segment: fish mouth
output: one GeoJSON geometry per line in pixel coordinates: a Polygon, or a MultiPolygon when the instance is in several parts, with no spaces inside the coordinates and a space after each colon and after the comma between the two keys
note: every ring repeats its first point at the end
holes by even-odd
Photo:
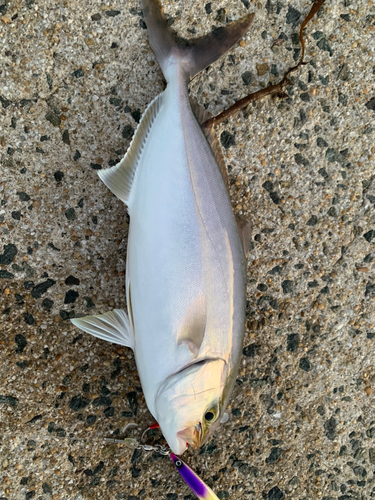
{"type": "Polygon", "coordinates": [[[195,450],[201,447],[203,439],[203,428],[201,422],[195,425],[182,430],[177,433],[178,437],[183,440],[188,444],[195,450]]]}

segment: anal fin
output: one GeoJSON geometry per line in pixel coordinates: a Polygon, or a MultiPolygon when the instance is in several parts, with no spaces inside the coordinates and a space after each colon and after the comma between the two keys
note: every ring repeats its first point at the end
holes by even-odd
{"type": "Polygon", "coordinates": [[[71,319],[71,322],[80,329],[94,336],[107,341],[129,347],[134,350],[134,335],[127,314],[122,309],[115,309],[104,314],[71,319]]]}

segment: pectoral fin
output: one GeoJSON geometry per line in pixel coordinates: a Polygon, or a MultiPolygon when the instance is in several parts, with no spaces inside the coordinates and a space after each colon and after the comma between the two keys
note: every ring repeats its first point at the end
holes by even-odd
{"type": "Polygon", "coordinates": [[[100,315],[92,316],[88,316],[81,318],[77,318],[71,319],[71,322],[80,329],[94,336],[107,341],[129,347],[134,350],[134,337],[127,314],[122,310],[117,309],[100,315]]]}
{"type": "Polygon", "coordinates": [[[177,337],[177,341],[178,345],[185,343],[196,359],[198,353],[203,341],[206,325],[207,318],[206,313],[206,301],[203,295],[192,302],[186,312],[179,329],[177,337]]]}

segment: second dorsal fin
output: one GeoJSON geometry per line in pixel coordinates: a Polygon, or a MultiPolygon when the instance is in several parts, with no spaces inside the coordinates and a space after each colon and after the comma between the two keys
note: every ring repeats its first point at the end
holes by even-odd
{"type": "MultiPolygon", "coordinates": [[[[203,127],[203,131],[210,145],[211,149],[213,153],[227,189],[229,193],[229,186],[227,170],[224,157],[221,148],[218,138],[213,127],[207,128],[203,127]]],[[[198,103],[194,98],[190,98],[190,104],[193,112],[199,124],[201,124],[210,119],[212,115],[208,111],[198,104],[198,103]]]]}
{"type": "Polygon", "coordinates": [[[99,177],[114,194],[127,205],[129,198],[132,185],[142,151],[147,137],[154,121],[159,111],[164,94],[160,94],[148,105],[137,128],[128,150],[123,159],[116,165],[108,169],[98,171],[99,177]]]}

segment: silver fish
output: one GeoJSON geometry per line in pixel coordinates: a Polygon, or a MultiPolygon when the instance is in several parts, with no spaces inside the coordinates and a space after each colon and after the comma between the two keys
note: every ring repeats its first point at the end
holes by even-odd
{"type": "Polygon", "coordinates": [[[145,112],[127,153],[120,163],[110,169],[98,171],[99,176],[112,192],[127,205],[130,219],[126,272],[126,288],[128,315],[122,310],[71,320],[75,325],[94,336],[132,348],[135,358],[148,408],[158,423],[172,451],[180,456],[185,451],[187,443],[196,448],[200,447],[226,417],[225,410],[239,368],[245,319],[246,258],[249,231],[248,224],[235,220],[226,184],[225,165],[212,129],[205,135],[199,122],[205,114],[190,104],[187,82],[195,75],[217,59],[239,40],[252,22],[252,14],[197,40],[182,41],[177,39],[165,19],[159,0],[142,0],[150,43],[168,83],[166,90],[151,102],[145,112]]]}

